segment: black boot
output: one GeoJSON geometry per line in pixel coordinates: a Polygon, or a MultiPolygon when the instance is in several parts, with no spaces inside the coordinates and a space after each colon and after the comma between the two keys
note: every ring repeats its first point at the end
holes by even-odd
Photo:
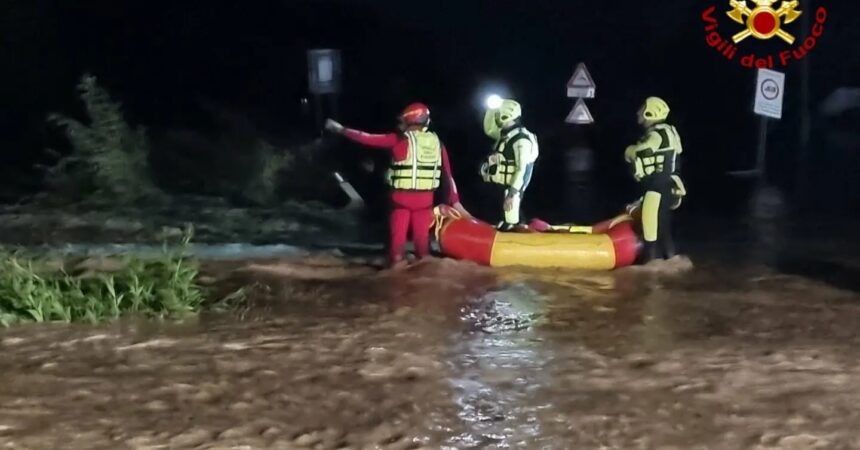
{"type": "Polygon", "coordinates": [[[641,253],[640,262],[642,264],[646,264],[651,261],[658,259],[658,247],[656,242],[645,242],[643,246],[642,255],[641,253]]]}
{"type": "Polygon", "coordinates": [[[503,221],[498,224],[496,228],[498,231],[507,232],[513,231],[517,225],[503,221]]]}
{"type": "Polygon", "coordinates": [[[670,259],[677,255],[676,248],[674,243],[672,239],[666,239],[662,244],[664,259],[670,259]]]}

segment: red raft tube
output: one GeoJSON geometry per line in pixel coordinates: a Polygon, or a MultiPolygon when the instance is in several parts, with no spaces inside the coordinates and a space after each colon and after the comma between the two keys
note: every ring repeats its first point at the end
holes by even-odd
{"type": "Polygon", "coordinates": [[[634,218],[625,213],[589,227],[565,225],[550,225],[538,220],[532,222],[530,226],[515,232],[499,232],[490,224],[474,219],[463,218],[450,208],[440,207],[436,209],[435,233],[443,255],[456,259],[472,261],[490,267],[523,266],[541,268],[559,268],[609,270],[634,264],[641,248],[641,242],[634,228],[634,218]]]}

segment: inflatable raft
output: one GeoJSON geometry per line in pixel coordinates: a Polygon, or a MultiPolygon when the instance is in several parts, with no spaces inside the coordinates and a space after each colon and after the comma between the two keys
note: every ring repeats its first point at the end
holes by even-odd
{"type": "Polygon", "coordinates": [[[523,266],[542,268],[560,268],[609,270],[634,264],[641,248],[641,241],[635,229],[633,216],[624,214],[592,226],[558,225],[554,226],[538,220],[516,232],[499,232],[490,224],[474,219],[460,217],[456,212],[446,208],[437,209],[436,214],[435,232],[442,254],[451,258],[471,261],[492,267],[523,266]]]}

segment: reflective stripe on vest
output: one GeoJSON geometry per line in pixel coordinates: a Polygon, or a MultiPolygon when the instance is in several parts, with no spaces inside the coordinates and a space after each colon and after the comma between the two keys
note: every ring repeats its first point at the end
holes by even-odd
{"type": "Polygon", "coordinates": [[[660,138],[660,144],[658,148],[645,150],[637,152],[634,162],[635,177],[638,181],[649,176],[662,174],[669,175],[675,173],[675,168],[677,155],[681,152],[680,138],[676,130],[673,126],[666,124],[657,124],[647,133],[657,133],[660,138]]]}
{"type": "Polygon", "coordinates": [[[431,132],[411,131],[406,133],[408,144],[407,157],[402,161],[394,161],[389,172],[389,184],[395,189],[428,191],[437,189],[440,184],[441,172],[440,168],[442,160],[441,149],[441,143],[436,135],[431,132]]]}

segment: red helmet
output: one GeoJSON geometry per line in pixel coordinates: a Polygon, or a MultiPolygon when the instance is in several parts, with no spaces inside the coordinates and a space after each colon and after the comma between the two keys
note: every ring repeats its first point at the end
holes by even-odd
{"type": "Polygon", "coordinates": [[[401,122],[407,125],[422,125],[424,126],[429,125],[430,119],[430,110],[424,103],[414,103],[407,106],[398,117],[401,122]]]}

